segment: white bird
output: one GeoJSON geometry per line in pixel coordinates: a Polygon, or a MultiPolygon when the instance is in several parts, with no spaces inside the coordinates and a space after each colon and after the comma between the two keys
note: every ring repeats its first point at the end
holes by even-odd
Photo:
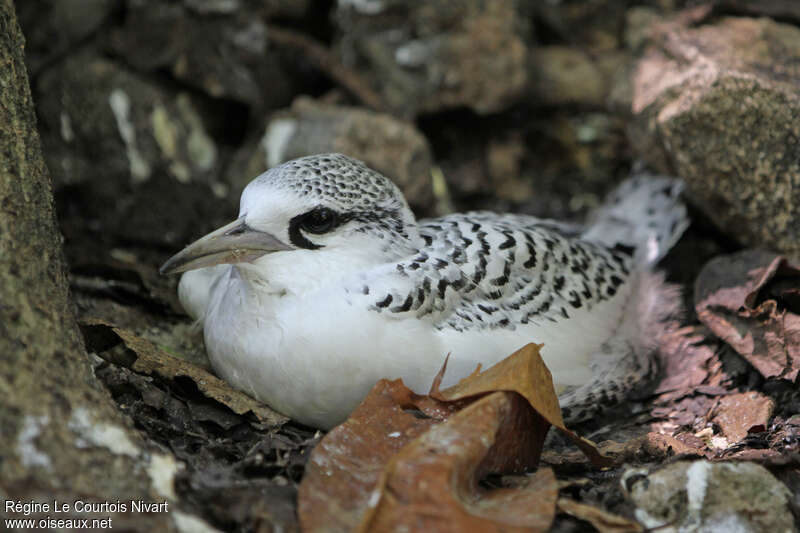
{"type": "Polygon", "coordinates": [[[685,207],[679,201],[681,182],[666,177],[638,176],[620,185],[586,228],[520,215],[475,212],[417,221],[401,192],[390,180],[359,162],[338,153],[300,158],[272,168],[252,181],[242,193],[238,219],[193,243],[164,263],[162,273],[185,272],[179,284],[179,297],[188,314],[203,323],[206,348],[214,370],[228,382],[303,424],[327,429],[343,421],[380,378],[401,378],[414,391],[425,393],[450,353],[444,387],[470,374],[479,362],[485,369],[530,342],[544,343],[541,353],[554,378],[566,419],[585,419],[602,406],[622,400],[631,389],[653,373],[651,348],[678,304],[677,292],[651,267],[675,243],[688,225],[685,207]]]}

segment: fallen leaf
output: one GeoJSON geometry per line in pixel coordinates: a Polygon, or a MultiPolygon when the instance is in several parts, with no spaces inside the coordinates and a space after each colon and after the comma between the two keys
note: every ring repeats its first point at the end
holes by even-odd
{"type": "Polygon", "coordinates": [[[705,451],[709,444],[706,440],[691,433],[686,432],[682,432],[674,436],[675,440],[682,443],[685,446],[691,449],[700,450],[705,451]]]}
{"type": "Polygon", "coordinates": [[[311,455],[299,493],[298,513],[304,531],[369,531],[434,529],[440,531],[546,531],[553,519],[557,487],[551,473],[538,473],[522,488],[483,490],[477,483],[487,473],[517,472],[533,468],[537,464],[546,433],[551,423],[574,438],[590,453],[594,461],[610,464],[591,444],[564,429],[551,377],[539,355],[537,345],[530,344],[488,370],[476,372],[450,389],[438,390],[442,372],[435,381],[430,395],[416,395],[399,381],[381,380],[345,422],[329,432],[311,455]]]}
{"type": "Polygon", "coordinates": [[[606,455],[614,457],[616,465],[620,465],[629,462],[643,462],[657,460],[662,461],[680,455],[698,455],[703,453],[697,448],[690,446],[674,437],[654,432],[650,432],[645,435],[621,444],[617,447],[605,442],[599,445],[600,451],[606,455]]]}
{"type": "Polygon", "coordinates": [[[618,515],[612,514],[593,506],[577,502],[567,498],[558,498],[557,505],[559,510],[576,518],[589,522],[601,533],[637,533],[645,531],[641,524],[618,515]]]}
{"type": "Polygon", "coordinates": [[[793,469],[800,467],[800,454],[796,453],[783,453],[777,450],[771,449],[760,449],[747,448],[731,453],[727,453],[717,459],[720,461],[744,461],[755,462],[767,467],[789,467],[793,469]]]}
{"type": "Polygon", "coordinates": [[[268,426],[278,426],[286,422],[287,418],[247,395],[230,387],[227,383],[204,369],[182,359],[172,356],[161,350],[151,342],[138,336],[129,330],[118,328],[102,320],[90,319],[81,322],[80,326],[90,350],[100,355],[121,341],[128,348],[127,359],[114,361],[140,374],[157,375],[164,379],[173,380],[179,377],[185,377],[191,380],[202,394],[225,405],[237,414],[253,413],[260,422],[268,426]]]}
{"type": "Polygon", "coordinates": [[[599,453],[594,443],[579,436],[565,427],[551,375],[539,354],[540,345],[529,344],[483,372],[475,372],[450,388],[439,391],[436,382],[430,396],[443,401],[458,401],[495,391],[513,391],[524,397],[535,411],[550,424],[569,437],[596,466],[610,466],[614,462],[599,453]]]}
{"type": "Polygon", "coordinates": [[[661,379],[654,392],[658,397],[657,403],[663,403],[687,395],[693,394],[698,386],[706,382],[709,377],[709,362],[714,356],[714,347],[703,344],[705,340],[703,333],[694,327],[690,326],[669,332],[664,338],[659,347],[659,352],[661,365],[661,379]]]}
{"type": "Polygon", "coordinates": [[[536,415],[519,395],[501,392],[486,396],[453,415],[445,422],[432,427],[392,457],[383,472],[377,505],[368,512],[358,529],[362,532],[380,531],[495,532],[535,532],[548,530],[554,517],[558,488],[552,469],[539,469],[522,488],[487,490],[480,488],[476,482],[490,472],[503,471],[519,471],[532,466],[538,455],[536,448],[537,432],[530,429],[536,415]]]}
{"type": "Polygon", "coordinates": [[[462,379],[455,385],[444,390],[438,388],[442,371],[434,382],[430,395],[433,398],[446,402],[452,402],[503,390],[516,392],[528,400],[537,412],[553,425],[564,425],[550,372],[539,355],[540,345],[528,344],[513,354],[484,371],[480,371],[480,367],[468,377],[462,379]]]}
{"type": "Polygon", "coordinates": [[[650,415],[657,419],[649,426],[652,431],[674,435],[677,431],[704,427],[709,421],[710,411],[720,397],[735,393],[749,365],[729,346],[717,338],[709,328],[703,325],[696,325],[674,330],[666,335],[659,344],[660,381],[655,384],[654,395],[650,415]]]}
{"type": "Polygon", "coordinates": [[[800,268],[791,265],[786,258],[769,252],[754,250],[747,250],[733,255],[717,257],[705,266],[698,277],[695,288],[695,306],[700,320],[748,361],[766,378],[777,377],[794,381],[800,372],[800,316],[790,308],[795,302],[796,291],[800,286],[800,268]],[[775,286],[779,288],[776,295],[772,290],[775,286]]]}
{"type": "Polygon", "coordinates": [[[433,417],[435,409],[426,414],[423,396],[416,395],[400,381],[380,380],[346,421],[329,432],[312,452],[299,490],[298,512],[304,531],[349,532],[355,530],[368,510],[371,500],[373,508],[378,502],[381,493],[376,490],[384,468],[392,456],[410,442],[442,419],[433,417]]]}
{"type": "Polygon", "coordinates": [[[751,391],[742,393],[734,394],[720,398],[718,403],[713,410],[711,420],[721,428],[723,434],[731,444],[738,442],[745,438],[753,427],[759,426],[766,427],[774,408],[774,402],[768,397],[756,391],[751,391]]]}
{"type": "MultiPolygon", "coordinates": [[[[679,456],[697,456],[705,454],[700,449],[691,446],[671,436],[654,432],[650,432],[625,442],[607,441],[600,442],[597,446],[600,453],[604,456],[612,459],[615,467],[628,463],[662,461],[679,456]]],[[[573,466],[587,463],[589,458],[578,452],[557,453],[552,451],[547,451],[542,454],[542,462],[554,467],[573,466]]]]}

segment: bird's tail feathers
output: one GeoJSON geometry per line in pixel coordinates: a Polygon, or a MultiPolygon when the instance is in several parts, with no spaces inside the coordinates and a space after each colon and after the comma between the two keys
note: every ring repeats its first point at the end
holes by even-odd
{"type": "Polygon", "coordinates": [[[684,185],[680,179],[664,176],[645,173],[638,173],[625,181],[609,194],[604,204],[593,213],[583,235],[584,239],[603,244],[610,247],[620,245],[633,247],[637,256],[644,264],[654,264],[664,256],[679,239],[689,225],[686,208],[680,198],[684,185]]]}
{"type": "Polygon", "coordinates": [[[565,419],[570,423],[583,421],[631,397],[632,393],[643,388],[651,382],[657,371],[657,366],[654,354],[665,337],[679,327],[682,312],[680,287],[665,282],[663,272],[641,272],[632,293],[635,300],[628,306],[617,331],[589,358],[594,380],[581,386],[569,389],[559,397],[565,419]]]}

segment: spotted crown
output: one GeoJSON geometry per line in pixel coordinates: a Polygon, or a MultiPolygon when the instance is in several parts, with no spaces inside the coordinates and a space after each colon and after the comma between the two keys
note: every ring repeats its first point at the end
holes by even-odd
{"type": "Polygon", "coordinates": [[[256,179],[255,183],[268,185],[272,188],[289,189],[304,196],[318,197],[323,198],[342,210],[359,210],[377,207],[396,210],[408,209],[402,192],[386,177],[368,167],[360,161],[341,154],[335,153],[315,155],[295,159],[273,168],[256,179]]]}

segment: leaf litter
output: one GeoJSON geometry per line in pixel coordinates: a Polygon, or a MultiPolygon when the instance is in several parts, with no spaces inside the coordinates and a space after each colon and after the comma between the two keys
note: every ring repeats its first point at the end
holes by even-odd
{"type": "Polygon", "coordinates": [[[136,427],[148,435],[153,444],[171,451],[181,466],[176,476],[175,488],[182,502],[182,508],[190,510],[221,530],[231,530],[233,524],[242,531],[297,531],[296,493],[310,450],[319,439],[319,432],[293,423],[264,405],[234,389],[201,367],[167,352],[130,330],[116,327],[105,321],[83,317],[81,327],[88,350],[98,355],[94,360],[96,376],[103,382],[122,412],[130,416],[136,427]]]}
{"type": "Polygon", "coordinates": [[[744,459],[770,464],[782,463],[798,449],[796,433],[789,421],[800,406],[797,379],[800,368],[800,309],[796,296],[800,290],[800,269],[778,254],[760,250],[745,250],[734,254],[718,256],[708,262],[697,277],[694,289],[695,309],[701,324],[676,330],[660,347],[662,375],[654,391],[652,414],[658,419],[651,426],[655,431],[673,436],[684,445],[684,453],[693,452],[713,460],[744,459]]]}
{"type": "Polygon", "coordinates": [[[81,325],[85,337],[94,334],[95,338],[103,334],[105,344],[114,343],[113,336],[121,340],[134,358],[122,363],[138,374],[150,375],[154,374],[166,379],[173,379],[181,377],[189,378],[206,397],[217,401],[231,409],[236,414],[252,413],[260,422],[269,426],[276,426],[284,423],[289,419],[240,391],[234,389],[224,381],[202,368],[189,362],[169,354],[152,343],[128,330],[115,327],[101,320],[84,320],[81,325]]]}
{"type": "Polygon", "coordinates": [[[709,262],[699,275],[696,282],[696,309],[700,320],[758,370],[764,378],[779,378],[796,382],[800,368],[800,304],[797,299],[800,292],[800,268],[793,265],[784,257],[768,252],[756,250],[749,250],[730,256],[721,256],[709,262]]]}

